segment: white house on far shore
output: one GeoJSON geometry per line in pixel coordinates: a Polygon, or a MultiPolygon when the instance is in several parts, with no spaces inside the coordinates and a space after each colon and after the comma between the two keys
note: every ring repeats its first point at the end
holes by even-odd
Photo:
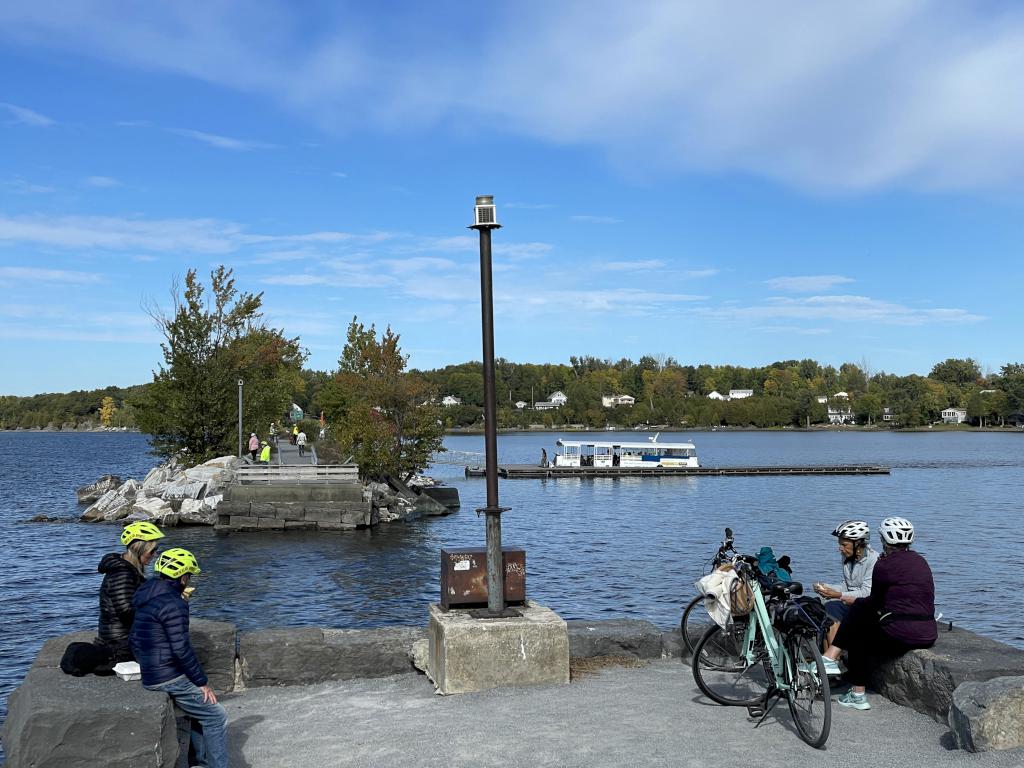
{"type": "Polygon", "coordinates": [[[537,410],[547,410],[559,408],[567,403],[568,399],[566,395],[560,391],[556,391],[549,396],[547,401],[539,401],[534,404],[534,408],[537,410]]]}
{"type": "Polygon", "coordinates": [[[631,406],[635,404],[635,398],[627,394],[619,395],[602,396],[602,403],[603,407],[608,408],[619,406],[631,406]]]}
{"type": "Polygon", "coordinates": [[[460,405],[462,403],[461,399],[455,396],[451,395],[445,395],[442,400],[441,403],[444,407],[448,407],[460,405]]]}
{"type": "Polygon", "coordinates": [[[528,404],[527,402],[520,400],[521,401],[516,401],[514,405],[515,405],[516,409],[521,410],[523,410],[528,404]]]}
{"type": "Polygon", "coordinates": [[[728,399],[744,399],[753,396],[754,393],[752,389],[731,389],[729,392],[728,399]]]}
{"type": "Polygon", "coordinates": [[[725,401],[729,399],[728,397],[716,391],[713,391],[707,395],[707,398],[715,400],[725,401]]]}
{"type": "Polygon", "coordinates": [[[959,424],[965,422],[967,419],[967,410],[963,408],[957,408],[951,407],[941,411],[941,418],[944,423],[953,424],[959,424]]]}

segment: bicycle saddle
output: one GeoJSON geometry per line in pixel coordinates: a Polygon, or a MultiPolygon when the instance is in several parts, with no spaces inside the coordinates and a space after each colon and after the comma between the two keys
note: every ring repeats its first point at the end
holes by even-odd
{"type": "Polygon", "coordinates": [[[803,595],[803,588],[801,582],[777,582],[770,587],[770,596],[773,598],[780,598],[803,595]]]}

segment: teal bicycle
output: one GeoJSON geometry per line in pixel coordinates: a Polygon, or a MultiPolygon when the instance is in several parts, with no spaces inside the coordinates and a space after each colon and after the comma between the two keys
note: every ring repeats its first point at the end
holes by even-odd
{"type": "Polygon", "coordinates": [[[794,598],[803,591],[798,582],[777,582],[762,588],[756,568],[747,557],[736,557],[733,564],[741,581],[742,609],[751,608],[748,614],[734,617],[725,628],[715,625],[706,631],[695,648],[692,663],[694,679],[701,691],[716,703],[728,706],[744,706],[760,725],[782,697],[786,698],[798,735],[810,746],[821,749],[827,741],[831,723],[830,687],[819,645],[817,629],[800,615],[804,612],[794,598]]]}

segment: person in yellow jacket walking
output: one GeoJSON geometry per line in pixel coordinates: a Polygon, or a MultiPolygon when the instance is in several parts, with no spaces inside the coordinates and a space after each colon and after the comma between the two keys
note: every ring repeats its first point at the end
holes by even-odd
{"type": "Polygon", "coordinates": [[[291,434],[291,444],[296,446],[299,432],[299,428],[296,423],[293,427],[291,434]]]}
{"type": "Polygon", "coordinates": [[[270,446],[265,439],[262,443],[262,448],[260,454],[259,460],[261,463],[268,464],[270,463],[271,454],[271,450],[270,446]]]}

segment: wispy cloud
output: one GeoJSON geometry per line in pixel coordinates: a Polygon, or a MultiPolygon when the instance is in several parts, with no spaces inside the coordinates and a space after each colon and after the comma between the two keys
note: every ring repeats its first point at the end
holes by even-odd
{"type": "Polygon", "coordinates": [[[621,219],[609,216],[583,214],[571,215],[570,220],[581,223],[602,224],[616,224],[621,223],[621,219]]]}
{"type": "Polygon", "coordinates": [[[118,187],[122,185],[120,181],[114,178],[106,176],[89,176],[82,180],[83,185],[96,188],[111,188],[118,187]]]}
{"type": "Polygon", "coordinates": [[[56,124],[55,120],[45,115],[27,108],[4,102],[0,102],[0,109],[5,109],[11,118],[8,122],[22,124],[37,127],[49,127],[56,124]]]}
{"type": "Polygon", "coordinates": [[[261,141],[240,139],[210,133],[191,129],[169,128],[168,131],[177,135],[192,139],[220,149],[245,152],[258,150],[277,149],[277,145],[261,141]]]}
{"type": "Polygon", "coordinates": [[[55,187],[28,182],[28,181],[18,178],[0,182],[0,187],[12,193],[24,195],[47,194],[55,191],[55,187]]]}
{"type": "Polygon", "coordinates": [[[647,271],[664,268],[666,264],[663,260],[650,259],[648,260],[624,261],[618,261],[606,262],[599,265],[600,269],[608,271],[647,271]]]}
{"type": "Polygon", "coordinates": [[[741,322],[787,320],[827,321],[845,323],[872,323],[884,325],[907,326],[970,324],[985,320],[984,316],[959,308],[936,308],[910,307],[902,304],[855,295],[829,295],[797,298],[772,298],[763,303],[749,306],[734,306],[714,308],[701,308],[695,311],[711,319],[741,322]]]}
{"type": "Polygon", "coordinates": [[[511,202],[507,203],[504,203],[499,207],[512,209],[535,210],[547,210],[556,207],[552,204],[544,203],[516,202],[511,202]]]}
{"type": "Polygon", "coordinates": [[[348,178],[349,174],[345,172],[339,171],[333,171],[331,175],[338,178],[348,178]]]}
{"type": "Polygon", "coordinates": [[[85,272],[28,267],[19,267],[7,266],[0,268],[0,283],[44,283],[87,284],[100,283],[104,278],[98,274],[85,272]]]}
{"type": "Polygon", "coordinates": [[[698,279],[711,277],[719,274],[721,270],[714,268],[704,268],[706,269],[688,270],[683,273],[687,278],[698,279]]]}
{"type": "Polygon", "coordinates": [[[790,292],[807,293],[826,291],[838,285],[855,282],[854,278],[838,275],[813,275],[809,276],[798,276],[778,277],[763,281],[773,290],[790,292]]]}

